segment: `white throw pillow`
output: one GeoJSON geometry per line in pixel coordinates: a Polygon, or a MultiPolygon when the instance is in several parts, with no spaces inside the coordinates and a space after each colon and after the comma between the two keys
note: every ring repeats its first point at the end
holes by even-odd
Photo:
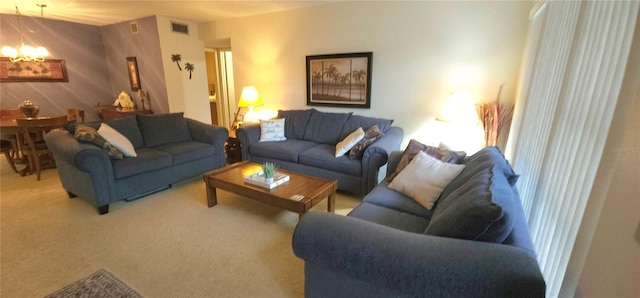
{"type": "Polygon", "coordinates": [[[433,206],[446,186],[464,169],[465,165],[448,163],[443,162],[429,155],[421,150],[413,159],[393,180],[389,185],[390,188],[400,192],[410,197],[430,211],[433,206]]]}
{"type": "Polygon", "coordinates": [[[287,139],[284,135],[285,121],[284,117],[280,119],[264,120],[260,120],[261,134],[259,142],[278,141],[282,141],[287,139]]]}
{"type": "Polygon", "coordinates": [[[137,157],[137,153],[135,151],[134,147],[130,141],[123,135],[108,125],[102,122],[98,130],[98,134],[101,136],[124,154],[124,156],[133,157],[137,157]]]}
{"type": "Polygon", "coordinates": [[[360,127],[354,131],[346,137],[336,145],[335,157],[338,157],[343,155],[356,145],[359,141],[363,139],[365,135],[364,130],[360,127]]]}

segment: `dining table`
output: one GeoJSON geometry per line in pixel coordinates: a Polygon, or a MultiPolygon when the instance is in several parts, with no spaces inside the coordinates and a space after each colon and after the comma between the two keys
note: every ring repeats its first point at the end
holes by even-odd
{"type": "MultiPolygon", "coordinates": [[[[3,135],[9,135],[13,134],[17,136],[17,140],[21,140],[19,133],[21,132],[21,128],[18,125],[16,119],[24,119],[28,117],[24,116],[17,116],[4,116],[0,117],[0,133],[3,135]]],[[[19,164],[24,164],[27,166],[25,168],[19,171],[20,176],[24,176],[29,175],[33,173],[29,164],[24,155],[21,151],[21,146],[20,141],[18,141],[17,148],[18,152],[17,157],[14,161],[14,163],[19,164]]],[[[52,116],[39,116],[34,118],[41,119],[45,119],[52,118],[52,116]]]]}

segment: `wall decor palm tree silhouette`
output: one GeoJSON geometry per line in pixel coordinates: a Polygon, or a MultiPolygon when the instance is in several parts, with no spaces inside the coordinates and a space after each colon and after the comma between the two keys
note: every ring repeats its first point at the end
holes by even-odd
{"type": "Polygon", "coordinates": [[[182,69],[180,65],[181,58],[181,54],[171,54],[171,58],[173,63],[174,61],[177,65],[180,71],[182,71],[182,69]]]}
{"type": "Polygon", "coordinates": [[[193,72],[195,68],[193,64],[188,62],[186,63],[185,64],[185,70],[189,71],[189,79],[193,78],[192,77],[192,72],[193,72]]]}
{"type": "Polygon", "coordinates": [[[371,74],[371,66],[372,52],[359,53],[337,54],[307,56],[307,105],[314,105],[347,106],[362,108],[370,108],[371,74]]]}

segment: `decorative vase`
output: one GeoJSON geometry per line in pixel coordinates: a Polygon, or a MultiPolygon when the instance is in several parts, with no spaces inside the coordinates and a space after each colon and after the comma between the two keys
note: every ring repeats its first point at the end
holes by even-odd
{"type": "Polygon", "coordinates": [[[27,118],[33,118],[37,116],[39,112],[39,108],[40,109],[38,105],[33,103],[29,100],[24,100],[19,106],[19,108],[27,118]]]}
{"type": "Polygon", "coordinates": [[[265,178],[265,182],[269,184],[272,183],[273,183],[274,179],[273,177],[268,177],[270,178],[265,178]]]}

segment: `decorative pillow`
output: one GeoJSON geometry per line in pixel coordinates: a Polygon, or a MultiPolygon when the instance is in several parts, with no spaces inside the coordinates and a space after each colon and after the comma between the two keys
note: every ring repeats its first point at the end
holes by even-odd
{"type": "Polygon", "coordinates": [[[364,138],[357,143],[349,152],[349,159],[356,159],[361,158],[365,149],[379,138],[385,135],[379,128],[378,125],[374,125],[369,128],[365,132],[364,138]]]}
{"type": "Polygon", "coordinates": [[[165,144],[172,143],[182,142],[191,140],[191,134],[184,117],[184,113],[178,112],[179,113],[174,113],[151,115],[137,115],[137,119],[144,142],[147,147],[152,147],[165,144]]]}
{"type": "Polygon", "coordinates": [[[438,199],[444,188],[464,169],[464,165],[453,164],[443,162],[420,150],[413,159],[396,177],[387,187],[400,192],[410,197],[428,210],[430,210],[438,199]]]}
{"type": "Polygon", "coordinates": [[[365,134],[362,128],[360,127],[354,131],[336,145],[335,157],[339,157],[343,155],[359,142],[361,140],[364,138],[365,134]]]}
{"type": "MultiPolygon", "coordinates": [[[[136,114],[114,119],[107,120],[103,122],[111,127],[117,131],[124,136],[133,144],[134,148],[140,148],[144,147],[144,142],[143,138],[138,122],[136,114]]],[[[99,129],[100,123],[94,128],[99,129]]],[[[93,126],[89,123],[84,123],[88,125],[93,126]]]]}
{"type": "Polygon", "coordinates": [[[462,162],[467,153],[460,151],[451,151],[422,144],[414,139],[411,139],[409,143],[404,151],[398,164],[395,170],[392,174],[389,179],[392,180],[403,170],[416,155],[418,152],[423,151],[427,154],[443,162],[452,163],[456,164],[462,162]]]}
{"type": "Polygon", "coordinates": [[[279,141],[283,141],[287,139],[284,134],[285,126],[285,120],[283,117],[282,119],[260,120],[261,135],[260,136],[259,142],[279,141]]]}
{"type": "Polygon", "coordinates": [[[103,122],[98,130],[98,134],[122,152],[124,156],[133,157],[137,157],[137,153],[136,153],[133,145],[125,136],[121,134],[110,126],[103,122]]]}
{"type": "Polygon", "coordinates": [[[85,125],[79,124],[75,129],[75,137],[81,142],[92,143],[105,150],[110,157],[114,159],[123,159],[123,153],[100,136],[95,128],[85,125]]]}

